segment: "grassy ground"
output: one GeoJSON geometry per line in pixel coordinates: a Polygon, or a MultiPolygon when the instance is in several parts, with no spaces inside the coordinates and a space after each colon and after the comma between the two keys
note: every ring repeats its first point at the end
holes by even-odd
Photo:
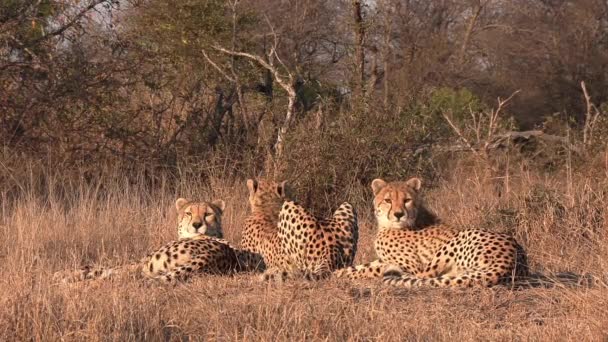
{"type": "MultiPolygon", "coordinates": [[[[177,195],[203,199],[223,198],[228,204],[224,220],[227,239],[239,242],[242,223],[247,213],[245,181],[214,180],[204,185],[196,179],[185,180],[174,189],[160,185],[153,191],[146,190],[142,184],[108,176],[103,182],[67,181],[49,176],[44,181],[24,177],[3,187],[0,209],[0,340],[172,340],[339,340],[608,340],[608,290],[596,288],[567,288],[511,290],[504,288],[456,290],[408,290],[387,288],[374,281],[358,283],[334,280],[311,283],[263,284],[254,274],[232,277],[201,277],[187,284],[170,287],[147,285],[134,280],[114,281],[94,281],[67,286],[50,284],[52,272],[92,263],[110,265],[135,260],[148,251],[176,237],[175,216],[171,209],[177,195]]],[[[426,192],[427,203],[447,221],[460,227],[473,226],[513,233],[528,251],[532,269],[546,273],[564,271],[599,274],[608,272],[608,248],[605,243],[608,232],[608,195],[606,178],[577,174],[543,177],[523,172],[509,179],[509,187],[498,195],[494,186],[471,173],[458,173],[426,192]]],[[[361,187],[359,195],[349,198],[359,209],[361,235],[357,263],[374,258],[373,245],[374,228],[368,187],[361,187]]]]}

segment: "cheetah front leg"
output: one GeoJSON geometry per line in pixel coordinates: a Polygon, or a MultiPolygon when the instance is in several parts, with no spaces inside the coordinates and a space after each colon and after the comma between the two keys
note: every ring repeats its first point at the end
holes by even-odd
{"type": "Polygon", "coordinates": [[[286,281],[286,280],[294,277],[294,270],[288,270],[277,267],[272,267],[265,270],[263,274],[260,276],[260,280],[266,282],[274,282],[281,283],[286,281]]]}
{"type": "Polygon", "coordinates": [[[332,273],[326,259],[322,262],[311,266],[297,265],[290,264],[288,267],[273,267],[268,269],[262,274],[261,279],[263,281],[284,282],[287,280],[299,280],[316,281],[328,278],[332,273]]]}
{"type": "MultiPolygon", "coordinates": [[[[462,287],[481,286],[486,287],[496,285],[502,281],[505,277],[510,275],[510,271],[507,272],[503,271],[512,269],[508,265],[497,263],[491,258],[482,256],[478,257],[475,249],[467,255],[446,244],[438,251],[429,264],[425,267],[423,271],[412,274],[400,274],[400,270],[395,268],[389,268],[385,270],[384,277],[384,283],[391,285],[410,288],[413,287],[462,287]],[[477,255],[470,262],[465,259],[471,255],[477,255]]],[[[483,250],[480,250],[480,255],[483,250]]]]}
{"type": "Polygon", "coordinates": [[[416,278],[434,278],[440,276],[454,276],[464,271],[459,269],[457,262],[464,258],[458,251],[451,251],[446,243],[438,252],[437,252],[429,264],[421,271],[415,272],[416,278]]]}

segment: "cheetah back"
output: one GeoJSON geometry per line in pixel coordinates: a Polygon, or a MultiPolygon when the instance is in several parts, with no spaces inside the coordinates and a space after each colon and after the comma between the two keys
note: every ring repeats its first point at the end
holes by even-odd
{"type": "Polygon", "coordinates": [[[288,201],[283,204],[279,217],[279,235],[281,242],[282,252],[288,263],[292,266],[309,271],[313,273],[325,274],[338,268],[351,265],[354,259],[358,237],[358,229],[356,213],[349,203],[343,203],[329,219],[319,220],[309,213],[306,209],[292,201],[288,201]]]}

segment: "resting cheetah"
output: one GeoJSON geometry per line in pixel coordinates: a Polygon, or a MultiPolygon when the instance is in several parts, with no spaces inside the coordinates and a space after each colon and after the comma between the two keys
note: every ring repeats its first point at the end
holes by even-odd
{"type": "Polygon", "coordinates": [[[225,205],[224,201],[204,202],[190,202],[185,199],[181,198],[176,201],[176,206],[178,213],[178,233],[180,240],[171,242],[142,258],[140,262],[112,268],[86,266],[79,270],[70,272],[66,275],[62,272],[56,274],[55,278],[64,282],[70,282],[91,279],[101,279],[132,274],[144,276],[151,279],[156,279],[166,282],[172,282],[178,280],[186,280],[194,274],[200,273],[219,274],[226,274],[249,269],[242,261],[249,258],[249,253],[235,249],[226,241],[222,239],[222,233],[221,218],[225,205]]]}
{"type": "Polygon", "coordinates": [[[263,279],[273,279],[278,276],[282,279],[301,273],[307,278],[318,279],[327,275],[332,271],[339,268],[352,265],[356,251],[358,232],[356,213],[350,203],[343,203],[330,219],[317,219],[301,206],[290,200],[285,182],[279,183],[261,180],[257,181],[251,179],[246,182],[250,193],[249,199],[252,213],[247,220],[242,245],[245,249],[262,255],[267,268],[263,279]]]}
{"type": "Polygon", "coordinates": [[[522,276],[527,274],[527,262],[523,250],[513,238],[507,235],[475,229],[467,229],[459,232],[452,228],[443,224],[420,203],[419,193],[422,184],[420,179],[413,178],[405,182],[387,182],[376,178],[372,183],[375,213],[379,228],[375,248],[379,259],[370,263],[337,271],[336,276],[354,279],[384,277],[384,283],[405,287],[453,287],[492,286],[505,281],[514,276],[522,276]]]}
{"type": "Polygon", "coordinates": [[[277,228],[279,213],[283,202],[287,200],[291,197],[290,190],[286,185],[286,181],[279,183],[262,180],[256,180],[248,179],[247,184],[249,192],[249,202],[251,210],[251,214],[245,219],[245,228],[242,235],[241,246],[243,249],[253,253],[257,253],[263,257],[263,262],[260,266],[264,268],[276,267],[281,265],[281,254],[280,241],[277,228]]]}

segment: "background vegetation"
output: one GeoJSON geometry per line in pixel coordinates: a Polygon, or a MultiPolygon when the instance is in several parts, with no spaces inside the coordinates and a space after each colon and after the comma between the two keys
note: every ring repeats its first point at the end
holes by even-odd
{"type": "Polygon", "coordinates": [[[300,175],[286,169],[290,159],[309,164],[307,171],[332,172],[338,179],[327,179],[327,183],[349,184],[354,180],[352,172],[332,168],[352,164],[362,182],[385,171],[377,165],[401,168],[406,175],[423,166],[405,155],[423,145],[456,143],[454,132],[442,116],[449,112],[455,121],[467,121],[473,114],[496,106],[496,97],[506,98],[520,90],[500,117],[513,129],[544,129],[547,133],[576,136],[586,122],[588,110],[580,82],[585,80],[591,101],[602,111],[608,98],[608,10],[604,1],[477,0],[465,1],[315,1],[190,0],[177,2],[161,0],[87,0],[71,2],[56,1],[6,0],[0,7],[0,140],[5,156],[42,158],[61,168],[84,167],[93,175],[102,163],[137,172],[144,168],[155,174],[160,170],[175,173],[179,167],[205,160],[206,168],[228,168],[223,171],[242,177],[264,174],[299,180],[300,175]],[[284,128],[285,154],[277,153],[277,137],[284,128]],[[286,118],[291,89],[295,97],[292,116],[286,118]],[[324,167],[302,157],[317,157],[324,167]],[[373,150],[378,163],[368,163],[373,150]]]}
{"type": "Polygon", "coordinates": [[[514,234],[529,252],[533,270],[547,274],[562,272],[606,274],[608,219],[608,6],[605,1],[478,0],[456,1],[379,0],[375,1],[119,0],[4,0],[0,4],[0,260],[0,294],[0,340],[151,340],[216,339],[262,340],[547,339],[607,339],[606,289],[561,288],[514,291],[505,288],[462,291],[405,291],[384,288],[375,282],[358,284],[332,280],[312,284],[296,282],[280,286],[260,284],[252,274],[233,278],[205,277],[175,288],[145,286],[136,281],[96,282],[67,287],[51,283],[52,272],[89,263],[110,264],[129,262],[175,237],[173,203],[177,195],[203,199],[222,198],[229,203],[224,224],[228,239],[238,244],[247,209],[245,179],[260,176],[290,180],[299,199],[321,216],[346,199],[359,210],[361,237],[357,263],[374,258],[370,183],[373,178],[403,179],[416,175],[423,177],[428,205],[447,221],[459,227],[472,226],[514,234]]]}

